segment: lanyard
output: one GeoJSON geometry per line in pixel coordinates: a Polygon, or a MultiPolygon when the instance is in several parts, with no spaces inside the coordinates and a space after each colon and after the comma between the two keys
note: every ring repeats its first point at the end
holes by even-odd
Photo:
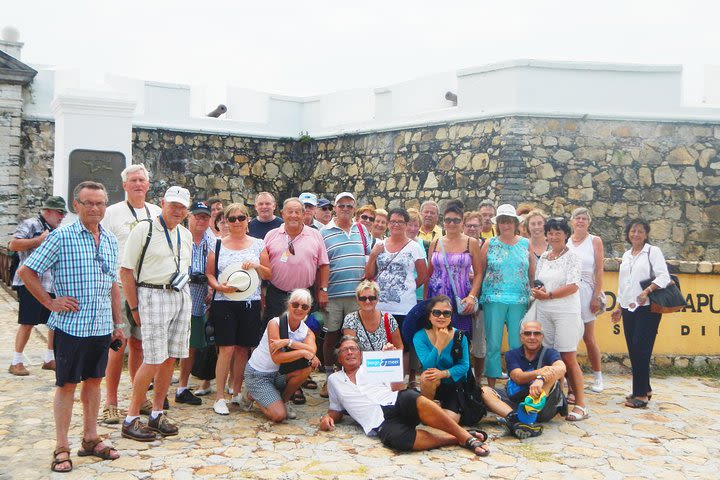
{"type": "Polygon", "coordinates": [[[38,218],[44,230],[52,231],[55,229],[53,228],[52,228],[44,218],[42,215],[38,215],[38,218]]]}
{"type": "MultiPolygon", "coordinates": [[[[172,254],[174,255],[174,251],[168,230],[165,222],[161,214],[158,218],[164,230],[166,240],[170,249],[172,254]]],[[[177,256],[176,263],[177,271],[180,272],[180,254],[181,250],[180,233],[179,229],[176,225],[177,233],[177,256]]]]}
{"type": "MultiPolygon", "coordinates": [[[[130,201],[126,201],[126,203],[128,207],[136,222],[139,221],[138,217],[134,209],[129,202],[130,201]]],[[[149,210],[146,204],[145,203],[144,207],[146,212],[146,218],[150,219],[151,218],[149,210]]]]}

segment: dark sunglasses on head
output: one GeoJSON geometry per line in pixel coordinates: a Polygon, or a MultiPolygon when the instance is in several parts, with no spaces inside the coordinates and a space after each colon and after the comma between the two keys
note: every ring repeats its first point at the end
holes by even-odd
{"type": "Polygon", "coordinates": [[[523,331],[522,334],[527,337],[536,336],[542,336],[543,334],[543,332],[537,331],[523,331]]]}
{"type": "Polygon", "coordinates": [[[445,310],[433,309],[431,312],[432,315],[436,317],[440,317],[449,318],[453,315],[451,310],[445,310]]]}
{"type": "Polygon", "coordinates": [[[359,296],[357,297],[360,302],[364,302],[368,301],[372,302],[376,301],[378,297],[373,295],[374,296],[359,296]]]}
{"type": "Polygon", "coordinates": [[[241,222],[245,221],[248,217],[244,215],[238,215],[236,216],[227,216],[226,219],[229,223],[241,222]]]}
{"type": "Polygon", "coordinates": [[[291,302],[292,309],[293,308],[300,308],[304,311],[305,311],[309,310],[310,306],[309,305],[298,302],[291,302]]]}
{"type": "Polygon", "coordinates": [[[452,223],[453,224],[460,224],[462,221],[462,219],[458,218],[451,218],[445,217],[443,220],[444,223],[448,224],[452,223]]]}
{"type": "Polygon", "coordinates": [[[366,215],[361,215],[360,219],[361,218],[363,220],[373,222],[375,221],[375,217],[371,217],[366,215]]]}

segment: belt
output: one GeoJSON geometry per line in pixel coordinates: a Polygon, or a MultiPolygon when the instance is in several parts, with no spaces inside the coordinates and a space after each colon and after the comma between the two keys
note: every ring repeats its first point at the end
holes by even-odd
{"type": "Polygon", "coordinates": [[[166,290],[172,290],[172,285],[168,284],[164,285],[151,284],[143,282],[139,282],[138,284],[137,282],[137,287],[141,287],[153,289],[166,290]]]}

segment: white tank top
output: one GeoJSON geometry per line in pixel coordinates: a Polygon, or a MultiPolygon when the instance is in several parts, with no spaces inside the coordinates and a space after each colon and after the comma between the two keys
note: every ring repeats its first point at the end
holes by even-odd
{"type": "MultiPolygon", "coordinates": [[[[254,350],[249,360],[249,364],[254,370],[265,373],[271,373],[279,370],[279,365],[272,360],[269,350],[268,330],[267,327],[258,345],[254,350]]],[[[291,330],[290,325],[288,325],[288,337],[295,342],[303,342],[307,336],[309,330],[303,319],[296,331],[291,330]]],[[[279,325],[279,316],[269,320],[279,325]]]]}
{"type": "Polygon", "coordinates": [[[595,236],[590,234],[589,234],[580,244],[576,246],[571,238],[567,244],[568,249],[576,254],[576,255],[580,260],[580,276],[582,281],[592,284],[594,284],[595,254],[593,244],[595,236]]]}

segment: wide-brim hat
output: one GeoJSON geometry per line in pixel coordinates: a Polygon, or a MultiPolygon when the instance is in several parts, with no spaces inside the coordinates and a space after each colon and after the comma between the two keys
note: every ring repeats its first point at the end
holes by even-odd
{"type": "Polygon", "coordinates": [[[516,214],[516,210],[514,206],[510,204],[503,204],[498,207],[495,216],[491,220],[493,224],[497,224],[497,219],[502,216],[509,217],[516,219],[518,222],[524,219],[516,214]]]}
{"type": "Polygon", "coordinates": [[[247,299],[256,292],[260,284],[260,279],[255,269],[251,269],[247,270],[242,268],[242,263],[238,262],[230,265],[224,268],[218,278],[219,283],[225,283],[236,288],[237,292],[227,293],[223,292],[223,295],[229,299],[238,301],[247,299]]]}

